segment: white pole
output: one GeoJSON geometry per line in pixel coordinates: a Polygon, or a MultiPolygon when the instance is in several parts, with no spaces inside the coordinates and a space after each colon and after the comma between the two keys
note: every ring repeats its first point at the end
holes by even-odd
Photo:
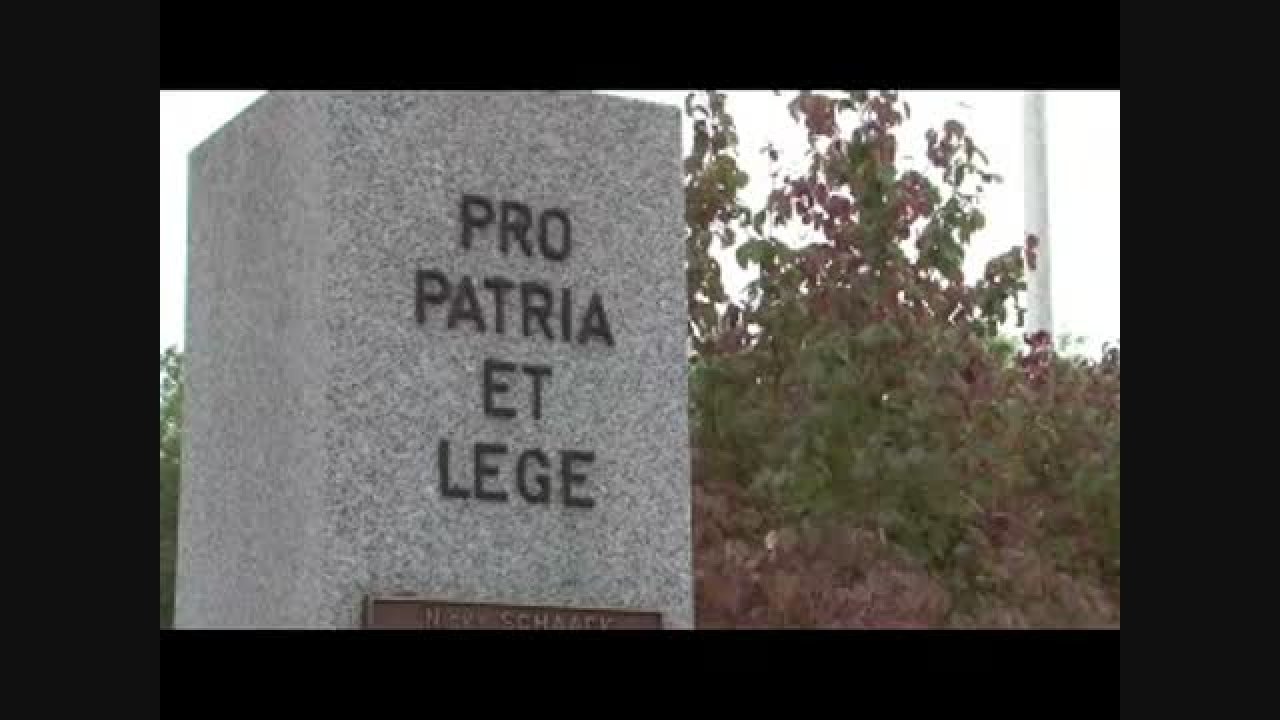
{"type": "Polygon", "coordinates": [[[1050,260],[1050,240],[1048,194],[1045,98],[1042,92],[1027,92],[1024,96],[1024,219],[1026,232],[1038,238],[1039,242],[1035,249],[1036,266],[1033,271],[1028,265],[1028,320],[1026,330],[1030,334],[1044,329],[1054,338],[1050,260]]]}

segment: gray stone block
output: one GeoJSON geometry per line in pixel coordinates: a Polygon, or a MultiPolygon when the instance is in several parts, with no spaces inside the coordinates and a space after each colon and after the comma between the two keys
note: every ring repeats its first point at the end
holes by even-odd
{"type": "Polygon", "coordinates": [[[684,257],[678,108],[582,93],[269,93],[191,153],[185,436],[175,623],[180,627],[358,627],[362,599],[369,594],[413,593],[446,600],[660,611],[668,628],[693,626],[684,257]],[[498,472],[482,478],[479,494],[506,493],[505,502],[476,497],[475,444],[504,444],[508,452],[481,454],[498,472]],[[492,406],[514,410],[514,417],[485,414],[485,360],[512,363],[516,370],[491,373],[492,406]],[[541,501],[543,476],[551,491],[547,502],[527,502],[517,482],[517,468],[526,449],[540,449],[551,467],[536,474],[542,455],[524,455],[525,494],[541,501]],[[466,248],[462,204],[468,194],[485,199],[494,212],[491,224],[479,201],[468,206],[475,227],[466,248]],[[449,484],[468,498],[447,497],[441,483],[441,441],[447,441],[449,484]],[[570,499],[590,498],[593,507],[566,505],[562,480],[568,474],[570,499]],[[570,228],[567,257],[559,260],[565,220],[570,228]]]}

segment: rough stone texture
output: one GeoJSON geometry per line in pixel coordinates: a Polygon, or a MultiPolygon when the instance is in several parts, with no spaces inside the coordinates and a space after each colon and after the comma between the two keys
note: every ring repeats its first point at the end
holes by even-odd
{"type": "Polygon", "coordinates": [[[669,627],[693,626],[679,109],[600,95],[573,93],[270,93],[191,153],[187,396],[176,618],[178,627],[356,627],[364,594],[404,592],[462,601],[658,610],[669,627]],[[488,275],[544,283],[554,290],[572,288],[575,327],[592,291],[601,294],[616,345],[561,343],[556,308],[555,341],[520,334],[517,291],[507,306],[505,334],[446,327],[444,307],[430,308],[425,326],[415,322],[415,272],[419,267],[474,279],[486,322],[492,324],[491,294],[478,285],[488,275]],[[572,222],[573,251],[565,263],[499,253],[495,225],[462,250],[459,205],[463,193],[567,210],[572,222]],[[559,501],[534,507],[519,499],[513,472],[519,451],[541,447],[555,464],[561,448],[595,452],[583,492],[597,499],[592,509],[566,508],[559,501]],[[450,439],[453,483],[470,488],[472,442],[499,442],[512,448],[489,485],[509,492],[507,504],[441,498],[435,450],[440,439],[450,439]],[[518,410],[512,420],[484,416],[481,365],[486,358],[551,365],[539,421],[530,415],[530,383],[517,373],[501,402],[518,410]]]}

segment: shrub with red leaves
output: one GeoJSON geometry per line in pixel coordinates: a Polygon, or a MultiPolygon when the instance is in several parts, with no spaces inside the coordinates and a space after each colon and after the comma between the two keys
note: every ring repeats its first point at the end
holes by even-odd
{"type": "MultiPolygon", "coordinates": [[[[990,261],[981,279],[967,285],[961,270],[966,246],[986,222],[969,187],[997,180],[967,130],[954,120],[927,134],[930,173],[898,169],[896,129],[904,116],[896,92],[858,92],[839,98],[801,92],[790,108],[810,139],[811,169],[770,193],[766,207],[754,212],[738,200],[747,179],[736,166],[736,137],[724,94],[690,95],[685,109],[695,124],[694,152],[686,162],[690,333],[695,354],[691,377],[695,462],[695,552],[698,622],[703,627],[1010,627],[1119,624],[1119,350],[1113,347],[1099,361],[1062,357],[1045,333],[1027,335],[1021,353],[1003,346],[999,331],[1026,288],[1022,245],[990,261]],[[713,238],[759,272],[743,300],[729,303],[710,249],[713,238]],[[774,235],[798,222],[821,229],[820,240],[796,249],[774,235]]],[[[1035,238],[1027,239],[1027,262],[1034,262],[1035,238]]]]}

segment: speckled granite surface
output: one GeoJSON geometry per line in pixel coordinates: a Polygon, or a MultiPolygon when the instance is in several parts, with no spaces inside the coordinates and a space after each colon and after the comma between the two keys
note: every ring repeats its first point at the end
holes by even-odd
{"type": "Polygon", "coordinates": [[[179,627],[354,627],[366,593],[409,593],[462,601],[659,610],[669,628],[693,625],[680,132],[678,108],[586,93],[270,93],[191,153],[186,417],[176,622],[179,627]]]}

